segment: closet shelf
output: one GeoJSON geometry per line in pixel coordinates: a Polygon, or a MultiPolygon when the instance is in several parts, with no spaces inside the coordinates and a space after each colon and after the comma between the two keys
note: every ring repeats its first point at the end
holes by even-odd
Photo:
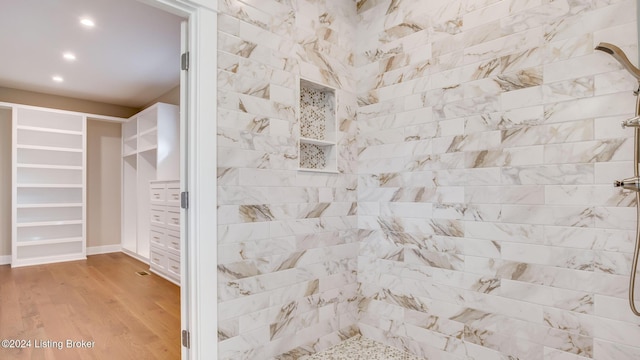
{"type": "Polygon", "coordinates": [[[83,149],[76,148],[54,147],[49,146],[27,145],[16,145],[16,148],[19,149],[41,150],[53,151],[66,152],[76,152],[80,153],[83,152],[83,149]]]}
{"type": "Polygon", "coordinates": [[[123,141],[127,142],[132,140],[136,140],[137,139],[137,135],[134,135],[130,136],[126,138],[123,139],[123,141]]]}
{"type": "Polygon", "coordinates": [[[16,187],[19,188],[83,188],[83,184],[17,184],[16,187]]]}
{"type": "Polygon", "coordinates": [[[82,237],[74,237],[72,238],[59,238],[39,240],[28,241],[24,241],[16,243],[16,247],[24,247],[44,245],[53,245],[57,244],[66,243],[80,242],[84,241],[82,237]]]}
{"type": "Polygon", "coordinates": [[[23,227],[38,227],[47,226],[70,225],[74,225],[83,224],[83,220],[66,220],[64,221],[54,221],[32,222],[26,222],[22,223],[18,222],[16,225],[18,228],[23,227]]]}
{"type": "Polygon", "coordinates": [[[156,145],[152,146],[150,146],[143,148],[142,147],[139,151],[138,149],[138,153],[141,153],[149,151],[157,150],[158,146],[156,145]]]}
{"type": "Polygon", "coordinates": [[[42,208],[64,208],[77,207],[81,207],[84,205],[81,203],[50,203],[48,204],[42,203],[38,204],[20,204],[16,205],[17,209],[42,208]]]}
{"type": "Polygon", "coordinates": [[[135,151],[128,152],[124,154],[123,153],[123,157],[127,157],[136,155],[137,153],[137,151],[133,150],[135,151]]]}
{"type": "Polygon", "coordinates": [[[23,168],[44,169],[49,169],[70,170],[82,170],[83,168],[82,166],[78,166],[58,165],[54,165],[32,164],[17,164],[16,166],[19,168],[23,168]]]}
{"type": "Polygon", "coordinates": [[[138,136],[141,137],[148,134],[156,133],[157,131],[157,127],[153,127],[151,128],[139,133],[138,136]]]}
{"type": "Polygon", "coordinates": [[[51,133],[63,134],[74,135],[78,135],[82,136],[84,132],[80,131],[64,130],[55,129],[51,128],[41,127],[18,125],[16,130],[26,130],[51,133]]]}

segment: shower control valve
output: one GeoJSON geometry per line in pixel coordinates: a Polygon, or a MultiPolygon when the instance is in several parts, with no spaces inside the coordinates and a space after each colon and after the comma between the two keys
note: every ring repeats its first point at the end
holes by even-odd
{"type": "Polygon", "coordinates": [[[633,177],[625,179],[614,181],[614,187],[621,187],[628,190],[631,190],[640,192],[640,177],[633,177]]]}
{"type": "Polygon", "coordinates": [[[631,127],[640,127],[640,116],[638,116],[622,121],[621,124],[622,128],[631,127]]]}

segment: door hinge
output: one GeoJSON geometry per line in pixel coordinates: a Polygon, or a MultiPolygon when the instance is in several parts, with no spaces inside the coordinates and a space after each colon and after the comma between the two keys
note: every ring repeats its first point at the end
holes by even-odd
{"type": "Polygon", "coordinates": [[[186,330],[182,330],[182,346],[187,348],[188,350],[190,347],[190,332],[186,330]]]}
{"type": "Polygon", "coordinates": [[[188,70],[189,68],[189,52],[186,52],[181,55],[181,70],[188,70]]]}
{"type": "Polygon", "coordinates": [[[181,208],[186,209],[190,208],[189,207],[189,197],[188,192],[181,192],[181,208]]]}

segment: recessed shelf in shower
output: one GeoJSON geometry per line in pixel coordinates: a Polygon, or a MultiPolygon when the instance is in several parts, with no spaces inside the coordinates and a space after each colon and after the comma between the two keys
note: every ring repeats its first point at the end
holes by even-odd
{"type": "Polygon", "coordinates": [[[337,104],[336,90],[332,88],[300,78],[299,87],[298,105],[299,123],[299,170],[321,172],[337,172],[336,134],[337,104]]]}

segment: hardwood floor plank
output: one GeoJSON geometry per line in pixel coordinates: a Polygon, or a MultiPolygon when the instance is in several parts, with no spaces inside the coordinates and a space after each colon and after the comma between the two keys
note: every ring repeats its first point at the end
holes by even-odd
{"type": "Polygon", "coordinates": [[[0,349],[0,359],[84,360],[89,359],[180,359],[180,294],[179,287],[153,274],[141,276],[136,271],[148,271],[148,266],[122,253],[89,256],[87,260],[17,268],[12,269],[8,266],[0,266],[0,339],[31,340],[31,346],[23,349],[0,349]],[[66,340],[93,342],[93,348],[67,348],[66,340]],[[59,342],[63,342],[62,349],[58,349],[59,342]]]}

